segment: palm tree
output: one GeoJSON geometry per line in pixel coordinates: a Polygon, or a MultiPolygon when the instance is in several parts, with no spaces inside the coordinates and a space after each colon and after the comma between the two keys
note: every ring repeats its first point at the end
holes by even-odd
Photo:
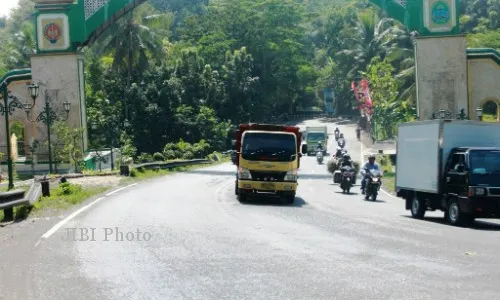
{"type": "MultiPolygon", "coordinates": [[[[163,38],[168,36],[165,32],[173,21],[171,15],[165,14],[159,14],[149,5],[143,4],[134,11],[129,13],[119,20],[108,29],[102,38],[98,41],[93,49],[97,55],[102,55],[111,54],[113,57],[112,69],[116,71],[126,71],[127,75],[127,88],[131,87],[134,72],[140,74],[149,68],[150,61],[160,61],[163,54],[163,38]]],[[[128,119],[128,109],[125,102],[125,118],[128,119]]]]}
{"type": "Polygon", "coordinates": [[[393,26],[394,20],[389,18],[379,19],[377,13],[372,11],[359,13],[355,28],[356,36],[352,38],[346,39],[342,42],[346,45],[350,44],[350,47],[346,47],[347,49],[339,52],[338,55],[354,58],[355,64],[348,74],[353,77],[360,71],[365,69],[374,57],[379,57],[384,58],[387,52],[387,47],[388,43],[393,37],[393,26]]]}

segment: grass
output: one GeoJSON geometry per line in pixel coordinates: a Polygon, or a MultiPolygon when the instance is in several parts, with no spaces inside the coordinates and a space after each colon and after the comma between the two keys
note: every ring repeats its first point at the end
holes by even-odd
{"type": "Polygon", "coordinates": [[[386,172],[385,174],[384,172],[384,177],[382,179],[382,185],[385,191],[386,191],[394,195],[396,194],[395,189],[395,173],[393,172],[386,172]]]}
{"type": "MultiPolygon", "coordinates": [[[[14,220],[19,221],[27,218],[32,212],[34,213],[43,211],[47,209],[58,210],[62,210],[67,209],[74,205],[81,203],[89,198],[109,190],[109,187],[101,187],[87,188],[85,189],[80,185],[68,183],[63,183],[51,191],[51,197],[41,197],[39,201],[32,206],[19,206],[14,208],[14,220]]],[[[4,219],[3,211],[0,211],[0,220],[4,219]]],[[[27,189],[29,187],[21,187],[27,189]]]]}
{"type": "Polygon", "coordinates": [[[495,115],[487,114],[483,114],[482,119],[483,122],[497,122],[497,116],[495,115]]]}

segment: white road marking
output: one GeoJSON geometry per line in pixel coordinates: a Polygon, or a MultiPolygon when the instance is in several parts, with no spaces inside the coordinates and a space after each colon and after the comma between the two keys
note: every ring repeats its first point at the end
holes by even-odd
{"type": "Polygon", "coordinates": [[[56,232],[65,224],[69,221],[95,204],[104,199],[108,196],[112,195],[120,191],[133,186],[137,185],[137,183],[136,183],[120,188],[105,195],[105,197],[101,197],[86,205],[77,210],[51,228],[51,229],[47,231],[35,245],[36,248],[40,243],[42,239],[47,239],[56,232]]]}
{"type": "Polygon", "coordinates": [[[66,218],[61,221],[58,223],[48,231],[40,238],[44,239],[47,239],[65,224],[79,214],[91,207],[91,206],[105,198],[106,197],[100,197],[87,205],[81,208],[74,212],[66,218]]]}
{"type": "Polygon", "coordinates": [[[104,196],[110,196],[120,191],[133,186],[137,185],[137,183],[136,183],[129,185],[118,189],[107,194],[104,196]]]}

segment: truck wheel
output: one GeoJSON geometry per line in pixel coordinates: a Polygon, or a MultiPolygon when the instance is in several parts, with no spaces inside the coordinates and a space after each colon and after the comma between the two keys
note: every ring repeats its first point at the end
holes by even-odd
{"type": "Polygon", "coordinates": [[[238,191],[238,201],[242,203],[247,202],[247,197],[248,195],[240,189],[238,191]]]}
{"type": "Polygon", "coordinates": [[[285,199],[287,204],[291,204],[290,205],[294,203],[295,199],[295,195],[289,195],[288,197],[287,195],[285,199]]]}
{"type": "Polygon", "coordinates": [[[448,222],[452,225],[456,226],[465,225],[469,225],[474,219],[473,217],[469,215],[462,212],[460,208],[459,204],[457,200],[451,200],[451,201],[448,206],[447,211],[445,214],[445,216],[448,222]]]}
{"type": "Polygon", "coordinates": [[[426,207],[425,203],[419,199],[416,195],[414,195],[411,201],[411,213],[413,218],[418,219],[422,219],[424,216],[426,211],[426,207]]]}

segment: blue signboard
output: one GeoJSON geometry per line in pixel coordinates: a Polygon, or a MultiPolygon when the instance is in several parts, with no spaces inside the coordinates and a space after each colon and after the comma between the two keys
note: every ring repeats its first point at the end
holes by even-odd
{"type": "Polygon", "coordinates": [[[331,88],[325,88],[324,91],[323,96],[324,94],[324,102],[327,114],[328,113],[334,113],[334,107],[335,97],[334,90],[331,88]]]}

